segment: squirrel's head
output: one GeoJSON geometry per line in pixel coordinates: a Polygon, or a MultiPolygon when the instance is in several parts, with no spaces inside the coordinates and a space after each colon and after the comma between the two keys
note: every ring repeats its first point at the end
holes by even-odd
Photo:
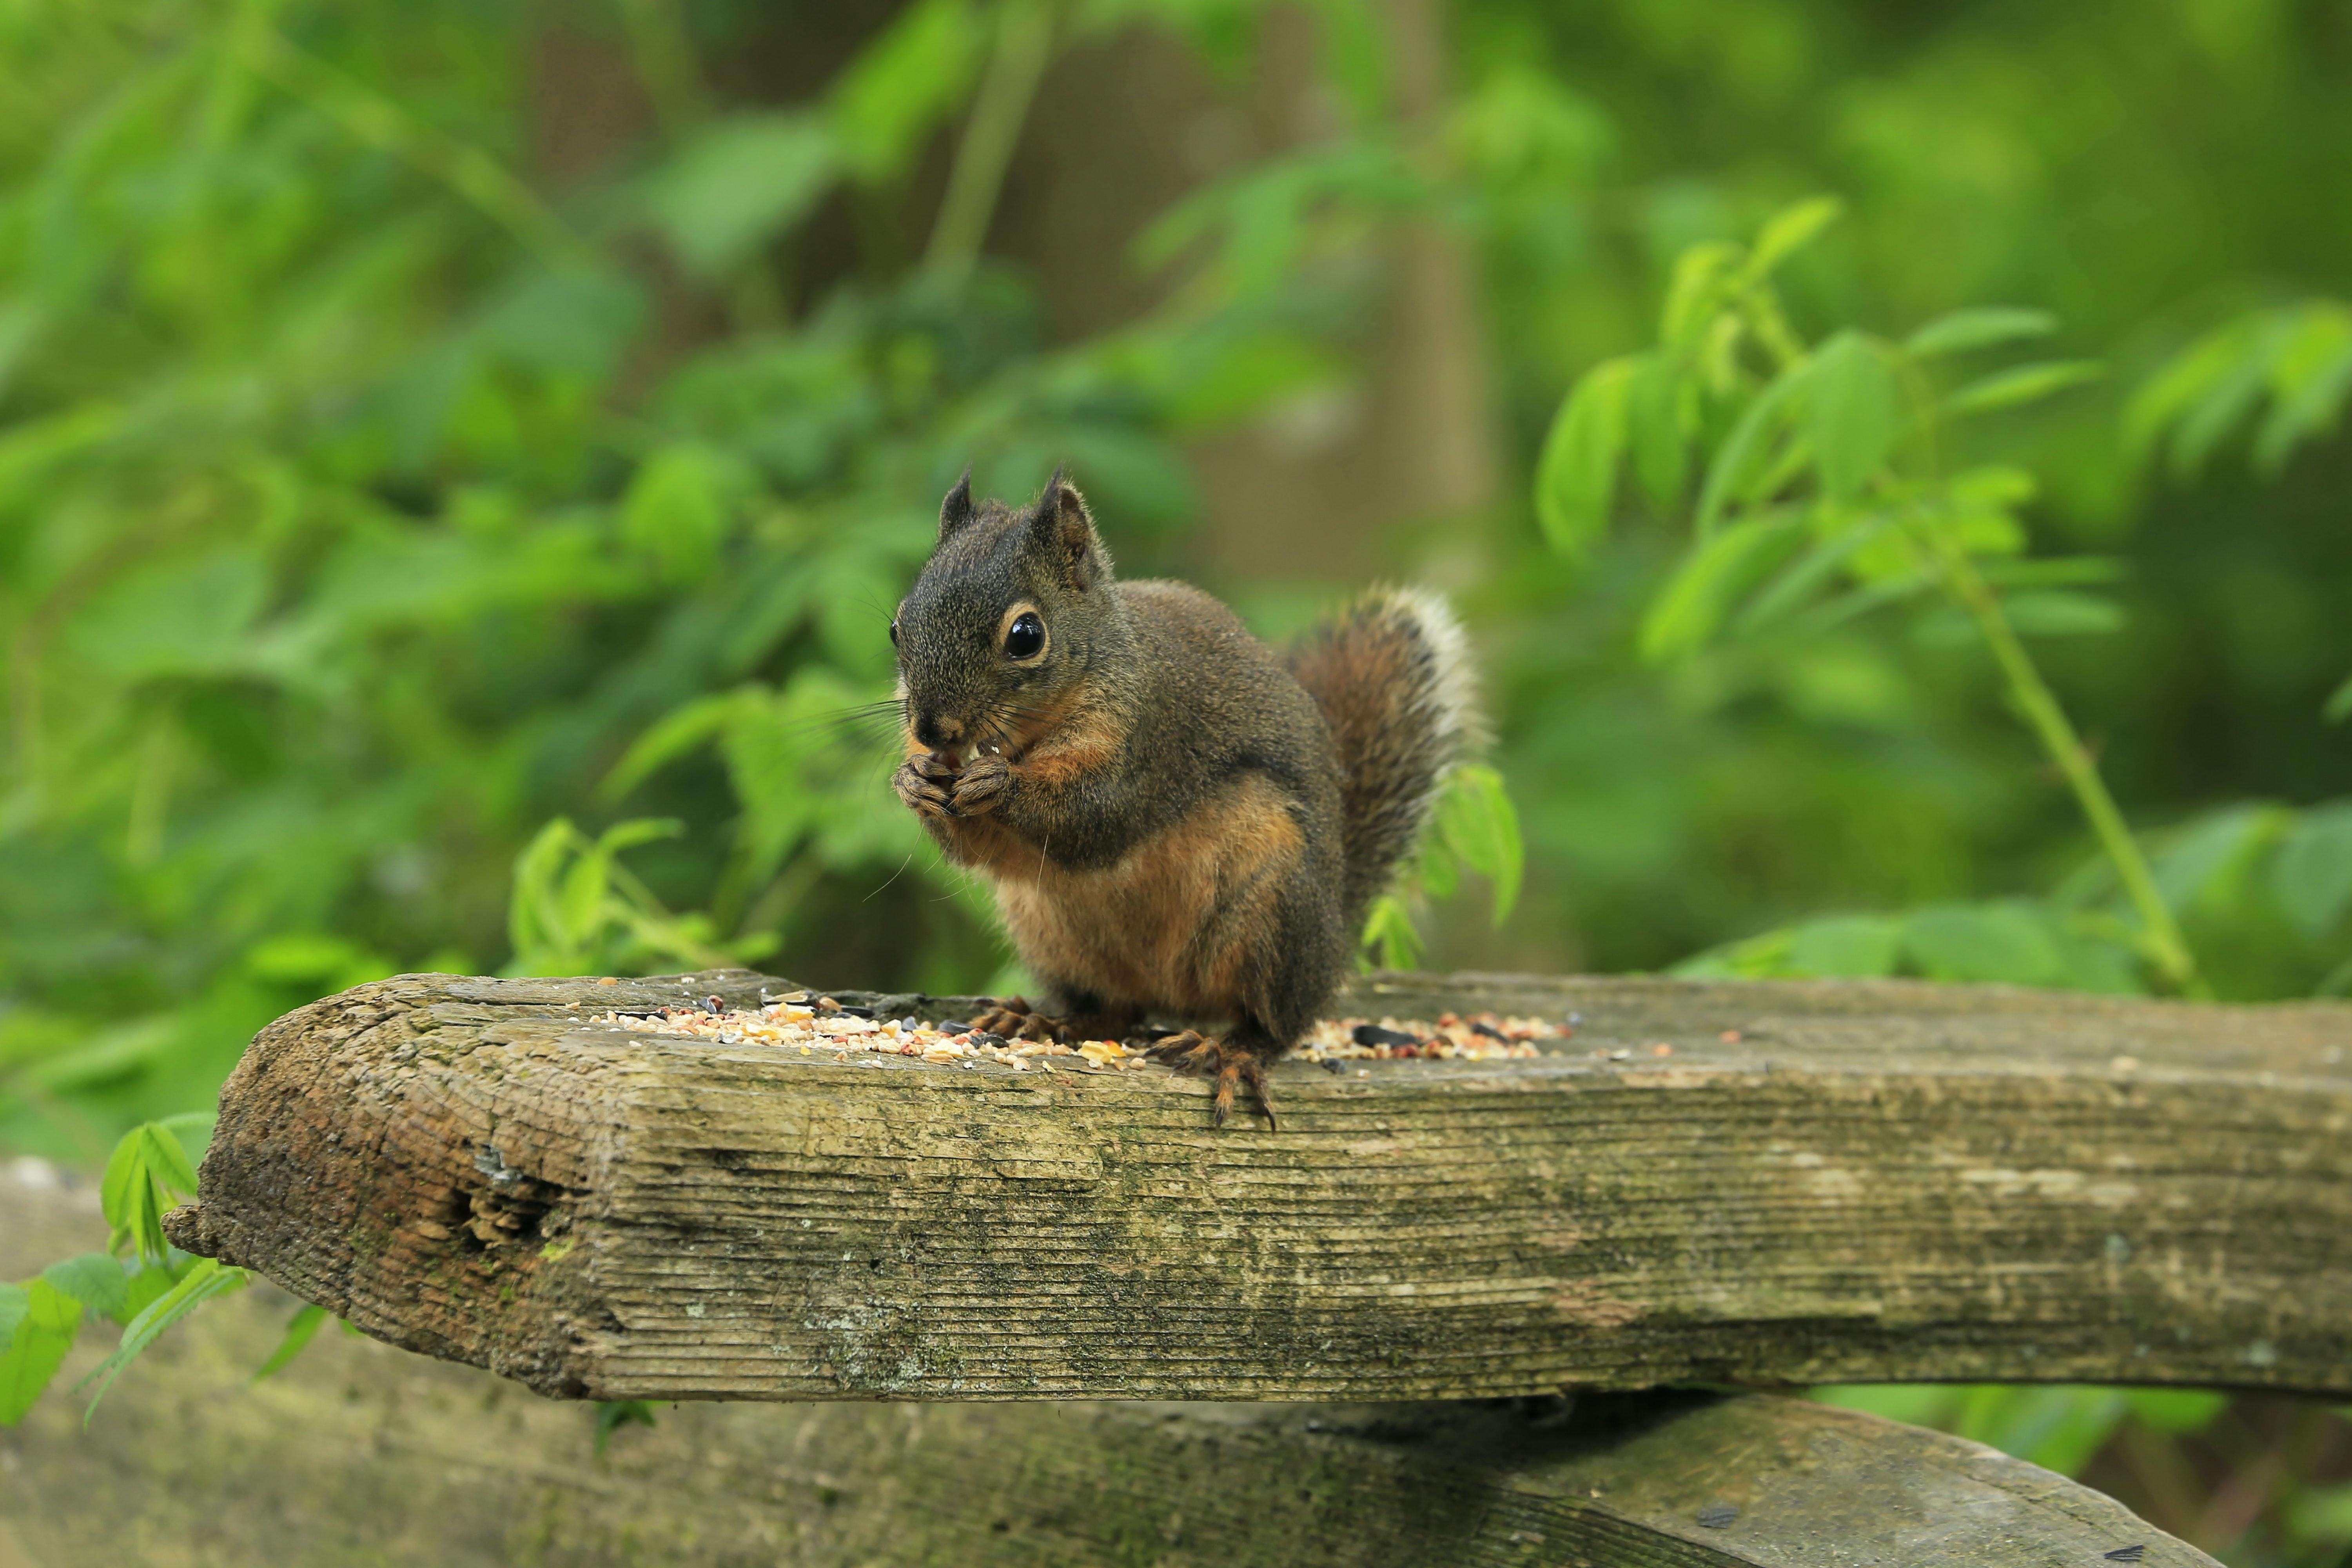
{"type": "Polygon", "coordinates": [[[1125,636],[1125,621],[1111,589],[1112,565],[1081,496],[1058,468],[1035,503],[1024,510],[971,499],[968,469],[942,503],[938,539],[932,554],[892,622],[908,735],[923,748],[968,760],[982,744],[1015,753],[1059,721],[1090,667],[1125,636]]]}

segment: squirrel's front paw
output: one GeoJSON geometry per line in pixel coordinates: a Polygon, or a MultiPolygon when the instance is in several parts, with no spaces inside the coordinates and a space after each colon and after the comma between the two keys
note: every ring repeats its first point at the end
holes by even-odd
{"type": "Polygon", "coordinates": [[[950,786],[953,782],[952,777],[944,775],[922,755],[905,762],[893,776],[892,786],[904,804],[919,815],[940,816],[954,815],[950,800],[950,786]]]}
{"type": "Polygon", "coordinates": [[[974,758],[953,782],[949,797],[952,815],[968,816],[983,814],[998,805],[1010,783],[1010,766],[1000,754],[983,753],[974,758]]]}

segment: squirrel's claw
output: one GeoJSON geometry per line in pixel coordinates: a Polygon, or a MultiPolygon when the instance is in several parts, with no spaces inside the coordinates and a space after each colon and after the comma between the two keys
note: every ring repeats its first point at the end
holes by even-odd
{"type": "Polygon", "coordinates": [[[991,1005],[979,1016],[970,1021],[973,1029],[995,1034],[1009,1039],[1024,1037],[1050,1042],[1066,1042],[1069,1031],[1065,1022],[1034,1009],[1024,996],[1016,995],[1010,998],[991,998],[991,1005]]]}
{"type": "Polygon", "coordinates": [[[1220,1037],[1205,1037],[1196,1031],[1187,1030],[1159,1042],[1145,1052],[1147,1058],[1170,1066],[1180,1073],[1215,1079],[1213,1125],[1222,1129],[1231,1117],[1238,1089],[1246,1085],[1267,1120],[1270,1130],[1279,1131],[1279,1121],[1270,1099],[1263,1061],[1255,1052],[1220,1037]]]}
{"type": "Polygon", "coordinates": [[[977,816],[996,806],[1011,781],[1010,767],[1000,755],[982,754],[965,768],[950,787],[950,811],[957,816],[977,816]]]}
{"type": "Polygon", "coordinates": [[[949,793],[922,768],[919,759],[910,759],[898,769],[892,778],[892,787],[905,805],[920,815],[945,816],[953,814],[949,793]]]}

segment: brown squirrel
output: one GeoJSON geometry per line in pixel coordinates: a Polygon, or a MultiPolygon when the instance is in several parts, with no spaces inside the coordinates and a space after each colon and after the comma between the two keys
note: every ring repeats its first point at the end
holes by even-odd
{"type": "Polygon", "coordinates": [[[1377,591],[1277,658],[1215,598],[1177,581],[1119,582],[1083,499],[1058,468],[1034,506],[972,500],[969,470],[944,500],[934,552],[892,622],[907,756],[892,784],[951,859],[988,877],[1020,957],[1065,1005],[1050,1017],[1018,997],[999,1001],[972,1026],[1004,1036],[1124,1038],[1148,1011],[1232,1024],[1221,1038],[1187,1030],[1159,1041],[1151,1058],[1215,1079],[1215,1122],[1222,1127],[1243,1084],[1276,1125],[1263,1070],[1308,1030],[1349,969],[1365,910],[1416,842],[1443,777],[1474,730],[1465,639],[1442,600],[1423,592],[1377,591]]]}

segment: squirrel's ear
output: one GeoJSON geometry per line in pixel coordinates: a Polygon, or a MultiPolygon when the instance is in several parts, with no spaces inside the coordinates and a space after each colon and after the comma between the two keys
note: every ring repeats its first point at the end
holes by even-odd
{"type": "Polygon", "coordinates": [[[1034,510],[1030,521],[1033,539],[1060,563],[1068,586],[1084,592],[1108,574],[1110,563],[1081,495],[1066,479],[1064,468],[1058,465],[1034,510]]]}
{"type": "Polygon", "coordinates": [[[944,499],[940,510],[938,540],[943,542],[956,531],[971,521],[976,514],[971,494],[971,468],[969,464],[959,479],[944,499]]]}

